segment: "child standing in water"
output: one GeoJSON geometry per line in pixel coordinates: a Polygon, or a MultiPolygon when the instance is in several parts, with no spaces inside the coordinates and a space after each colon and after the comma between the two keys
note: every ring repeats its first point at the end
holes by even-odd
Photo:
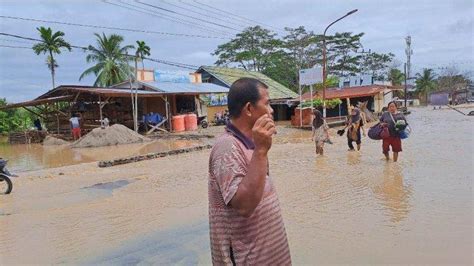
{"type": "Polygon", "coordinates": [[[329,140],[329,136],[328,131],[329,128],[326,122],[323,118],[320,111],[318,110],[314,110],[313,113],[314,114],[314,118],[312,124],[312,140],[315,141],[316,150],[316,154],[323,155],[324,151],[324,142],[329,140]]]}

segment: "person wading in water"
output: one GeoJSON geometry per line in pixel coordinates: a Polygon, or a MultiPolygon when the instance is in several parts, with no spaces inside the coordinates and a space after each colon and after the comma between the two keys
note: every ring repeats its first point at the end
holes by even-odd
{"type": "Polygon", "coordinates": [[[357,146],[357,150],[359,151],[361,147],[361,130],[362,130],[365,137],[364,123],[360,113],[359,109],[355,107],[355,108],[352,109],[351,114],[348,119],[346,127],[348,127],[347,134],[347,136],[349,151],[354,151],[353,141],[354,142],[356,142],[357,146]]]}
{"type": "Polygon", "coordinates": [[[313,115],[314,113],[314,118],[312,124],[312,139],[315,143],[316,149],[316,154],[323,155],[324,151],[324,143],[325,141],[329,141],[329,137],[328,130],[329,128],[326,122],[323,118],[321,112],[318,110],[314,110],[313,115]]]}

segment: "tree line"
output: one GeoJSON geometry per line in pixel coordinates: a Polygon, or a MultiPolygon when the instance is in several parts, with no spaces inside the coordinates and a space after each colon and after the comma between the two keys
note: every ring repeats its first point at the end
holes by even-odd
{"type": "MultiPolygon", "coordinates": [[[[251,71],[259,71],[280,83],[296,91],[298,90],[298,74],[300,69],[310,68],[316,65],[322,65],[322,36],[306,30],[303,26],[296,28],[285,28],[287,34],[281,38],[271,31],[258,26],[245,29],[228,42],[217,46],[213,53],[217,58],[216,65],[221,66],[238,67],[251,71]]],[[[393,85],[402,85],[405,77],[399,68],[392,53],[361,52],[364,33],[341,32],[326,36],[328,73],[327,86],[338,86],[338,76],[365,74],[371,74],[375,79],[391,81],[393,85]]],[[[136,40],[136,45],[124,45],[122,36],[115,34],[108,35],[95,33],[96,45],[89,45],[86,49],[86,61],[93,64],[80,75],[79,80],[89,75],[95,75],[94,86],[107,87],[136,77],[132,74],[139,64],[144,69],[143,59],[151,54],[149,46],[143,41],[136,40]],[[135,62],[135,68],[129,65],[135,62]]],[[[438,75],[429,67],[416,74],[416,94],[422,101],[427,102],[429,93],[439,90],[451,91],[464,88],[472,81],[453,67],[438,75]]],[[[37,27],[41,41],[33,45],[32,49],[38,55],[42,54],[46,55],[45,63],[50,71],[53,88],[55,87],[55,75],[59,65],[55,57],[63,51],[70,51],[73,47],[65,38],[65,32],[55,31],[48,27],[37,27]]],[[[34,119],[31,114],[23,110],[12,110],[0,111],[0,133],[27,129],[34,119]]],[[[0,107],[7,105],[6,99],[0,99],[0,107]]]]}

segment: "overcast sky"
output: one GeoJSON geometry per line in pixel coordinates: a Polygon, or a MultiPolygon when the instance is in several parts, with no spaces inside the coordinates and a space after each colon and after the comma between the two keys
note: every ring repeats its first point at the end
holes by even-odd
{"type": "MultiPolygon", "coordinates": [[[[327,24],[355,8],[359,11],[332,26],[328,34],[338,31],[365,32],[362,42],[365,49],[384,53],[393,52],[400,63],[406,61],[404,36],[412,35],[412,55],[413,73],[424,67],[439,68],[455,65],[461,72],[473,71],[473,21],[474,15],[473,0],[432,0],[428,1],[412,0],[362,0],[358,1],[344,0],[266,0],[262,1],[246,0],[159,0],[139,0],[195,18],[185,17],[142,5],[132,0],[121,0],[123,2],[149,9],[154,15],[145,14],[105,3],[100,0],[43,0],[0,0],[0,15],[27,18],[152,31],[221,37],[232,36],[244,27],[256,23],[216,10],[210,12],[201,3],[259,22],[263,26],[280,32],[285,27],[297,27],[302,25],[316,33],[321,33],[327,24]],[[174,21],[163,18],[162,14],[173,17],[174,21]],[[184,8],[203,14],[192,13],[184,8]]],[[[67,41],[74,45],[85,46],[96,43],[93,33],[117,33],[125,37],[125,44],[134,44],[136,40],[144,40],[150,47],[153,58],[195,65],[212,65],[216,59],[210,53],[227,39],[173,36],[61,25],[0,18],[0,32],[38,38],[36,27],[44,26],[65,32],[67,41]]],[[[33,99],[52,88],[50,74],[45,62],[46,55],[35,55],[31,49],[1,47],[6,46],[32,47],[31,42],[0,35],[0,98],[5,97],[10,103],[33,99]]],[[[64,52],[57,58],[58,66],[55,85],[68,84],[92,85],[93,76],[78,82],[79,75],[89,66],[85,60],[85,53],[77,49],[72,52],[64,52]]],[[[145,61],[147,68],[184,71],[182,69],[145,61]]],[[[113,3],[125,5],[118,0],[107,0],[113,3]]]]}

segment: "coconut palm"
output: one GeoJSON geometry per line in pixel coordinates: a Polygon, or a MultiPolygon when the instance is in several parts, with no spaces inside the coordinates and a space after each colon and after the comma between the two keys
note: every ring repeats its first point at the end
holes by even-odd
{"type": "Polygon", "coordinates": [[[135,70],[137,74],[137,69],[138,61],[141,61],[142,65],[142,70],[144,70],[144,62],[143,60],[145,56],[150,56],[150,47],[146,45],[147,44],[143,41],[136,41],[137,45],[137,48],[135,54],[135,70]]]}
{"type": "Polygon", "coordinates": [[[46,64],[48,68],[49,70],[50,68],[50,71],[54,72],[54,69],[58,67],[59,67],[59,66],[54,58],[50,56],[48,56],[46,60],[46,64]]]}
{"type": "Polygon", "coordinates": [[[405,75],[400,70],[396,68],[391,68],[388,74],[388,78],[390,82],[391,81],[393,86],[402,85],[402,84],[404,81],[405,75]]]}
{"type": "Polygon", "coordinates": [[[416,82],[416,89],[419,94],[420,95],[424,95],[425,99],[425,103],[428,103],[428,94],[436,88],[435,76],[437,76],[433,73],[433,69],[423,69],[423,71],[421,74],[419,73],[416,74],[417,79],[416,82]]]}
{"type": "Polygon", "coordinates": [[[89,54],[87,55],[86,60],[89,63],[97,63],[83,72],[78,80],[82,80],[87,75],[93,74],[97,77],[93,86],[108,86],[122,82],[130,78],[132,70],[128,63],[133,60],[133,56],[128,55],[128,50],[135,47],[132,45],[127,45],[122,47],[123,37],[119,35],[114,34],[107,36],[103,33],[102,36],[96,33],[94,34],[97,38],[97,47],[90,45],[88,47],[89,54]]]}
{"type": "Polygon", "coordinates": [[[64,33],[59,31],[53,33],[51,28],[40,27],[36,29],[40,32],[41,42],[34,45],[32,48],[37,55],[42,54],[48,54],[47,62],[51,62],[51,64],[47,63],[48,67],[51,71],[52,81],[53,88],[55,88],[55,68],[58,67],[54,58],[54,54],[60,54],[63,48],[71,51],[71,45],[63,39],[64,33]]]}

